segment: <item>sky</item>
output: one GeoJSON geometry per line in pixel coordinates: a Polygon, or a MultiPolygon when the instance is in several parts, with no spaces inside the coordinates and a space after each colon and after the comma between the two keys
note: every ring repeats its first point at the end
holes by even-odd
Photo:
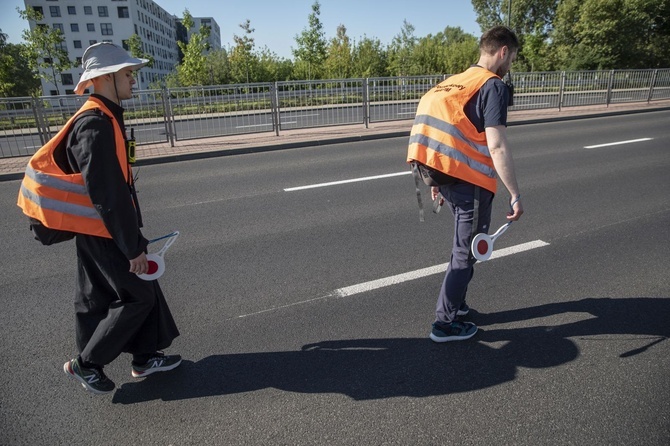
{"type": "MultiPolygon", "coordinates": [[[[450,0],[417,4],[407,0],[320,0],[320,18],[327,41],[335,37],[337,28],[341,23],[345,26],[350,39],[357,41],[362,37],[379,39],[383,46],[390,44],[394,36],[399,34],[405,20],[415,27],[415,37],[423,37],[443,31],[446,26],[459,27],[478,38],[481,34],[471,2],[466,0],[450,0]]],[[[219,25],[221,32],[221,44],[225,48],[234,46],[233,35],[243,36],[243,31],[238,25],[250,19],[257,51],[265,46],[282,58],[293,59],[292,49],[297,47],[295,37],[308,27],[308,15],[312,13],[313,0],[249,0],[245,1],[215,0],[154,0],[166,11],[181,18],[186,7],[193,17],[213,17],[219,25]]],[[[28,28],[27,22],[20,19],[15,8],[26,9],[23,0],[0,0],[0,30],[8,36],[8,43],[22,43],[22,31],[28,28]]],[[[85,3],[81,0],[59,0],[60,5],[85,3]]]]}

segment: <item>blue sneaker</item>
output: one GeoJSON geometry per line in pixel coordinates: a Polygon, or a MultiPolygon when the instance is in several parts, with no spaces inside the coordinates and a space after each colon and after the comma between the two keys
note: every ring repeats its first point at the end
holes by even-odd
{"type": "Polygon", "coordinates": [[[476,325],[470,322],[455,321],[448,324],[442,324],[434,323],[432,327],[433,327],[429,337],[433,341],[439,343],[464,340],[471,338],[476,333],[478,329],[476,325]]]}

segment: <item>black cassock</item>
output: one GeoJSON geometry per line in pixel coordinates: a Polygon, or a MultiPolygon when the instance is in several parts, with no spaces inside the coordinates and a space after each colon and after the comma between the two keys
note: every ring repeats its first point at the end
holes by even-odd
{"type": "MultiPolygon", "coordinates": [[[[80,234],[76,236],[77,270],[75,300],[77,345],[83,360],[100,365],[107,365],[123,352],[135,354],[149,354],[167,348],[179,333],[164,296],[157,281],[144,281],[129,271],[130,261],[146,251],[148,241],[141,233],[141,217],[133,186],[128,186],[116,154],[113,126],[109,118],[101,114],[88,113],[76,120],[67,138],[66,150],[54,156],[64,171],[81,172],[88,192],[112,239],[80,234]]],[[[123,110],[120,106],[96,94],[113,113],[124,132],[123,110]]]]}

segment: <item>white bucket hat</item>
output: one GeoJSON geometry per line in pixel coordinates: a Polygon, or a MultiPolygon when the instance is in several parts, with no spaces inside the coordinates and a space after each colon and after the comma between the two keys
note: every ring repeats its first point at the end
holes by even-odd
{"type": "Polygon", "coordinates": [[[85,51],[82,60],[82,67],[84,71],[74,91],[77,95],[82,95],[85,89],[92,84],[91,79],[107,74],[115,73],[124,68],[130,67],[135,71],[145,66],[150,60],[132,57],[122,48],[110,42],[101,42],[89,46],[85,51]]]}

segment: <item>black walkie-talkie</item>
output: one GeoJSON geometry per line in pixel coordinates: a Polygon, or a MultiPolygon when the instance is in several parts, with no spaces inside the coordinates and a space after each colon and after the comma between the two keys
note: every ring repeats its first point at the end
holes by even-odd
{"type": "Polygon", "coordinates": [[[130,132],[130,137],[126,142],[128,161],[130,164],[134,164],[136,161],[136,142],[134,136],[134,128],[131,128],[130,132]]]}

